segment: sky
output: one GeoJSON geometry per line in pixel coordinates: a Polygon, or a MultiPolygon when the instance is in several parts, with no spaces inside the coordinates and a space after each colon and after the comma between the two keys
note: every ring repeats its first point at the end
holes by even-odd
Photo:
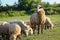
{"type": "Polygon", "coordinates": [[[42,2],[50,2],[48,3],[53,4],[54,2],[59,3],[60,3],[60,0],[42,0],[42,2]]]}
{"type": "MultiPolygon", "coordinates": [[[[16,2],[17,4],[18,2],[18,0],[0,0],[3,6],[4,5],[5,7],[5,4],[12,5],[16,2]]],[[[53,4],[54,2],[59,3],[60,3],[60,0],[42,0],[42,2],[50,2],[48,3],[53,4]]]]}
{"type": "Polygon", "coordinates": [[[15,2],[18,3],[18,0],[1,0],[2,5],[8,4],[9,5],[13,5],[15,2]]]}

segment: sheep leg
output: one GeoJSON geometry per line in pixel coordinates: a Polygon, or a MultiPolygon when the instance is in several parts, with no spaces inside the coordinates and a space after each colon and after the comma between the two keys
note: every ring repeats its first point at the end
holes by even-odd
{"type": "Polygon", "coordinates": [[[44,29],[46,30],[47,28],[46,24],[44,29]]]}
{"type": "Polygon", "coordinates": [[[3,40],[6,40],[6,37],[5,36],[7,35],[3,34],[2,35],[3,40]]]}
{"type": "Polygon", "coordinates": [[[10,35],[8,34],[6,34],[6,40],[9,40],[10,35]]]}
{"type": "Polygon", "coordinates": [[[10,36],[10,40],[16,40],[16,38],[17,36],[13,34],[10,36]]]}
{"type": "Polygon", "coordinates": [[[41,34],[43,34],[44,27],[44,23],[42,23],[41,26],[41,34]]]}
{"type": "Polygon", "coordinates": [[[26,37],[28,37],[28,31],[26,29],[26,37]]]}
{"type": "Polygon", "coordinates": [[[49,29],[49,26],[47,26],[47,29],[49,29]]]}
{"type": "Polygon", "coordinates": [[[22,36],[21,38],[22,35],[20,34],[16,37],[19,38],[21,40],[22,40],[22,36]]]}
{"type": "Polygon", "coordinates": [[[38,24],[38,33],[39,35],[40,28],[38,24]]]}
{"type": "Polygon", "coordinates": [[[33,34],[35,34],[36,25],[33,25],[33,34]]]}
{"type": "Polygon", "coordinates": [[[5,36],[4,39],[1,34],[0,37],[1,35],[0,40],[4,40],[5,36]]]}
{"type": "Polygon", "coordinates": [[[34,28],[32,24],[30,24],[30,26],[33,30],[33,35],[34,33],[34,28]]]}

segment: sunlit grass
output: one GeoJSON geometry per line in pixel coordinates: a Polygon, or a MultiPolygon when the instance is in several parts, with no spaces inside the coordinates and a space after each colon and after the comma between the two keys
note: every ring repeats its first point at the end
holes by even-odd
{"type": "MultiPolygon", "coordinates": [[[[27,37],[22,36],[22,40],[60,40],[60,15],[48,15],[51,19],[54,25],[54,29],[53,30],[47,29],[49,30],[44,30],[44,34],[41,34],[40,32],[39,36],[37,33],[33,35],[30,35],[27,37]]],[[[29,20],[30,18],[30,16],[21,16],[17,17],[5,17],[1,18],[0,16],[0,21],[2,21],[3,23],[3,21],[16,20],[29,20]]],[[[19,38],[18,40],[20,40],[19,38]]]]}

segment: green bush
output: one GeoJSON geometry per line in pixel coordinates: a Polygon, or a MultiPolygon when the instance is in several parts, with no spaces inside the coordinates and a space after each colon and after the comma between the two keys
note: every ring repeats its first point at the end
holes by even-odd
{"type": "Polygon", "coordinates": [[[26,11],[21,11],[19,12],[20,16],[22,16],[26,15],[26,11]]]}
{"type": "Polygon", "coordinates": [[[56,14],[60,13],[60,7],[52,8],[53,7],[49,8],[45,8],[46,14],[53,15],[51,14],[56,14]]]}
{"type": "Polygon", "coordinates": [[[22,16],[27,15],[26,11],[8,11],[4,12],[0,12],[0,17],[7,17],[10,16],[8,17],[18,16],[22,16]]]}
{"type": "Polygon", "coordinates": [[[24,16],[26,13],[26,11],[8,11],[7,14],[8,12],[8,16],[12,17],[13,16],[24,16]]]}
{"type": "Polygon", "coordinates": [[[8,16],[6,12],[1,12],[0,15],[0,17],[7,17],[8,16]]]}

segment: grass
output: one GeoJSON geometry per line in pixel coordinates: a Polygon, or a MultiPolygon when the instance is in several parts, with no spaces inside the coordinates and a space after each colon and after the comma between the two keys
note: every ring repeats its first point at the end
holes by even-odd
{"type": "Polygon", "coordinates": [[[15,17],[0,17],[0,21],[2,22],[5,21],[16,20],[29,20],[30,18],[30,16],[17,16],[15,17]]]}
{"type": "MultiPolygon", "coordinates": [[[[51,29],[44,30],[44,34],[40,34],[38,35],[37,33],[33,35],[30,35],[27,37],[22,36],[22,40],[60,40],[60,15],[48,15],[51,19],[54,25],[54,29],[53,30],[49,30],[51,29]]],[[[3,23],[3,21],[16,20],[29,20],[30,18],[30,16],[21,16],[17,17],[5,17],[1,18],[0,16],[0,21],[2,21],[3,23]]],[[[18,38],[18,40],[19,40],[19,39],[18,38]]]]}

